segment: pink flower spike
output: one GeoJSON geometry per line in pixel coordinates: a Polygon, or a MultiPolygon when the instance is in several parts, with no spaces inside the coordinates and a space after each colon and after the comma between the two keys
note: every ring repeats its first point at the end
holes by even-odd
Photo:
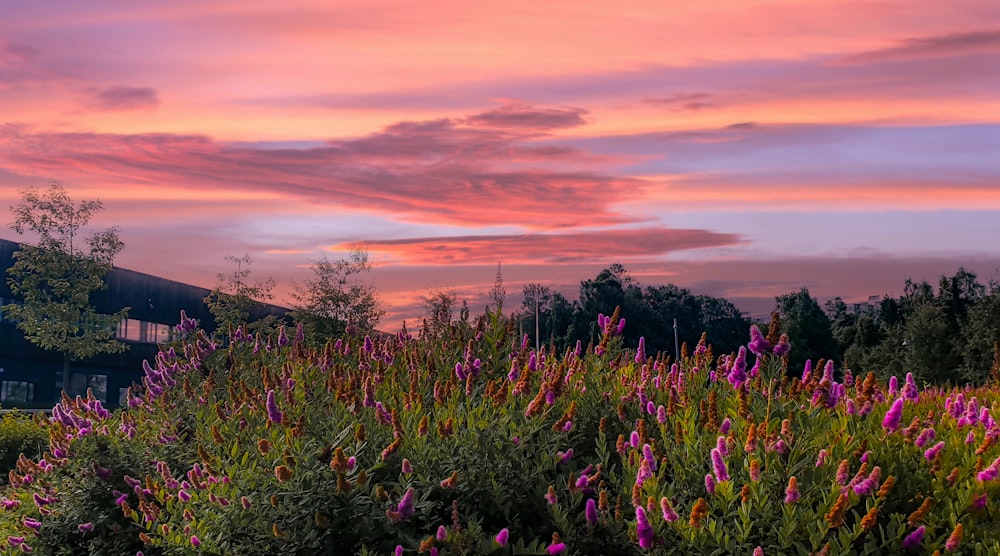
{"type": "Polygon", "coordinates": [[[498,532],[498,533],[495,537],[495,541],[498,545],[502,547],[507,545],[509,538],[509,529],[505,528],[498,532]]]}

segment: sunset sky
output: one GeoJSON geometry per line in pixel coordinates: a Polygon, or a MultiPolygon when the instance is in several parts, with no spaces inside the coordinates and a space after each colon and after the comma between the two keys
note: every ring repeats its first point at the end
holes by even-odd
{"type": "MultiPolygon", "coordinates": [[[[255,274],[275,277],[279,304],[287,301],[292,282],[309,278],[309,263],[324,255],[341,259],[354,246],[366,247],[377,266],[372,278],[391,309],[384,329],[422,315],[421,298],[434,288],[453,288],[478,311],[501,263],[510,301],[518,304],[521,285],[537,280],[575,298],[580,281],[619,261],[643,284],[676,283],[699,293],[727,297],[749,313],[767,313],[776,296],[806,286],[818,298],[840,295],[851,302],[886,293],[899,295],[906,277],[936,281],[964,264],[984,281],[1000,278],[1000,2],[993,0],[607,2],[332,1],[176,0],[171,2],[6,0],[0,3],[0,207],[16,204],[19,189],[60,181],[75,200],[98,198],[106,205],[95,225],[117,225],[127,248],[116,262],[123,267],[211,288],[228,255],[251,255],[255,274]]],[[[19,239],[4,225],[0,238],[19,239]]]]}

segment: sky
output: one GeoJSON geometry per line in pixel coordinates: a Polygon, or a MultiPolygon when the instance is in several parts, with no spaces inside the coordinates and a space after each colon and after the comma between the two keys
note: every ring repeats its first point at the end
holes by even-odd
{"type": "MultiPolygon", "coordinates": [[[[311,276],[311,265],[324,256],[336,260],[364,247],[376,266],[369,277],[390,310],[382,329],[421,317],[423,297],[446,288],[481,309],[501,263],[509,307],[527,282],[540,282],[575,299],[581,282],[617,261],[644,285],[675,283],[700,294],[726,297],[751,314],[768,313],[776,296],[807,287],[815,297],[862,301],[872,295],[900,295],[905,278],[935,282],[964,265],[985,282],[1000,276],[1000,3],[993,0],[778,1],[760,0],[549,2],[242,0],[147,2],[110,0],[4,0],[0,5],[0,207],[17,204],[20,190],[60,182],[74,200],[101,199],[95,227],[117,226],[126,246],[118,266],[210,288],[232,267],[225,257],[250,255],[255,276],[275,278],[278,304],[311,276]]],[[[0,238],[20,239],[5,225],[0,238]]]]}

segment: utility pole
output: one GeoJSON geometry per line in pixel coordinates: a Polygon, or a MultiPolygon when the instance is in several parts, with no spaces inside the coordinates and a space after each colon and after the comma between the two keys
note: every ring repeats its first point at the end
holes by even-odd
{"type": "Polygon", "coordinates": [[[678,365],[680,364],[679,359],[679,352],[678,333],[678,329],[677,320],[675,317],[673,320],[673,327],[675,347],[675,361],[678,365]]]}

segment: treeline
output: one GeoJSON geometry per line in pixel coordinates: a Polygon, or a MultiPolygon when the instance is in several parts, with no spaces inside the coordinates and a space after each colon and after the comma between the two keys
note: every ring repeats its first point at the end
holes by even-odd
{"type": "MultiPolygon", "coordinates": [[[[789,373],[799,373],[807,360],[834,359],[840,368],[850,368],[855,372],[873,372],[884,378],[912,372],[919,381],[941,384],[982,383],[991,377],[1000,377],[1000,282],[980,283],[975,274],[961,267],[953,276],[942,276],[936,288],[926,281],[906,280],[900,297],[883,296],[877,303],[850,306],[838,297],[821,305],[805,288],[777,297],[774,310],[782,333],[788,333],[793,346],[788,363],[789,373]]],[[[537,327],[540,343],[564,350],[579,341],[584,347],[598,340],[597,314],[610,315],[618,306],[627,323],[623,331],[625,346],[635,348],[641,335],[649,352],[675,353],[673,322],[676,318],[678,343],[693,346],[705,331],[717,354],[735,352],[745,341],[745,330],[751,321],[726,299],[697,294],[675,285],[642,286],[633,279],[622,265],[616,264],[601,271],[596,277],[581,282],[578,298],[573,300],[540,284],[525,285],[523,303],[511,316],[522,333],[535,340],[537,301],[537,327]]],[[[758,323],[765,335],[768,331],[768,323],[758,323]]]]}
{"type": "Polygon", "coordinates": [[[936,289],[929,282],[906,280],[903,295],[896,298],[884,296],[875,310],[868,314],[851,313],[840,297],[828,302],[824,311],[827,321],[820,319],[813,325],[819,333],[832,337],[836,347],[835,354],[857,371],[872,371],[884,376],[911,373],[920,380],[933,383],[981,383],[997,375],[1000,355],[997,350],[997,343],[1000,339],[1000,283],[992,281],[987,285],[981,284],[974,273],[961,268],[952,276],[941,276],[936,289]]]}
{"type": "Polygon", "coordinates": [[[730,302],[721,298],[694,294],[689,290],[672,284],[643,287],[633,279],[622,265],[615,264],[600,272],[596,277],[581,282],[578,299],[571,300],[541,284],[529,284],[523,288],[524,301],[511,317],[534,342],[536,322],[541,345],[553,345],[561,352],[579,341],[583,347],[599,342],[600,336],[597,321],[597,314],[611,315],[617,306],[626,321],[622,336],[626,347],[636,349],[640,337],[644,337],[647,351],[652,354],[660,351],[673,355],[679,347],[674,341],[674,318],[677,324],[677,336],[679,344],[695,345],[704,331],[718,354],[737,350],[746,339],[746,331],[751,322],[730,302]]]}

